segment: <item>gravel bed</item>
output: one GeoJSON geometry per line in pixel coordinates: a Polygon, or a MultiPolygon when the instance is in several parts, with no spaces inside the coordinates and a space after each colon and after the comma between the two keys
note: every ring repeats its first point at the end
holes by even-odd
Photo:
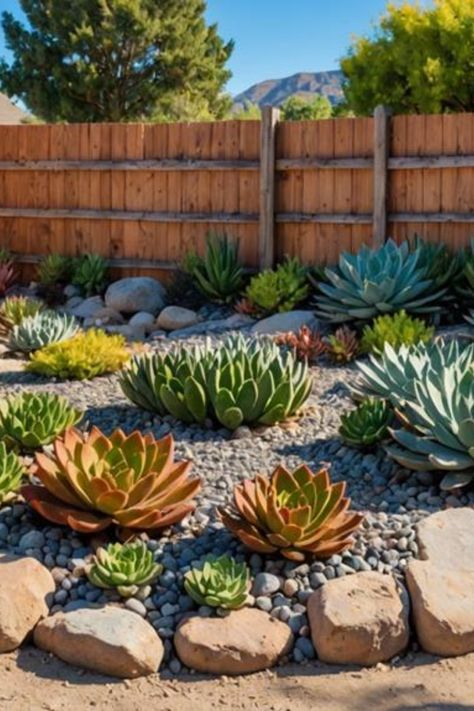
{"type": "MultiPolygon", "coordinates": [[[[176,441],[177,458],[191,458],[194,472],[202,477],[204,485],[195,514],[160,539],[148,541],[165,569],[157,584],[125,602],[125,606],[149,620],[164,642],[169,673],[178,674],[182,667],[174,654],[171,640],[180,618],[198,608],[184,592],[182,582],[184,573],[205,555],[229,553],[250,564],[254,580],[250,603],[289,624],[297,637],[292,659],[301,664],[315,657],[306,616],[306,602],[310,594],[328,580],[363,570],[391,572],[401,578],[410,558],[418,554],[414,526],[425,516],[445,507],[474,504],[474,491],[455,496],[440,491],[432,474],[408,472],[389,460],[379,448],[368,454],[344,446],[337,436],[340,414],[352,406],[348,385],[357,375],[356,366],[314,368],[314,388],[304,417],[281,426],[252,430],[244,426],[231,435],[227,430],[185,425],[169,417],[159,418],[137,409],[123,396],[116,375],[83,382],[47,381],[22,372],[0,372],[0,393],[6,395],[23,389],[53,392],[67,396],[73,404],[87,410],[81,427],[96,425],[107,432],[119,426],[128,432],[137,429],[160,437],[172,431],[176,441]],[[346,480],[353,507],[367,514],[351,549],[324,562],[316,561],[297,565],[280,559],[247,553],[216,519],[215,508],[229,500],[235,483],[258,472],[269,472],[280,462],[292,468],[304,462],[314,469],[329,464],[333,480],[346,480]]],[[[0,508],[0,548],[36,557],[52,570],[57,586],[53,610],[118,600],[114,594],[94,588],[83,575],[83,568],[93,542],[60,528],[47,526],[21,502],[0,508]]],[[[198,614],[205,616],[219,614],[209,608],[201,607],[198,614]]],[[[169,348],[173,343],[158,341],[154,347],[169,348]]],[[[203,342],[203,338],[195,337],[186,342],[192,345],[203,342]]]]}

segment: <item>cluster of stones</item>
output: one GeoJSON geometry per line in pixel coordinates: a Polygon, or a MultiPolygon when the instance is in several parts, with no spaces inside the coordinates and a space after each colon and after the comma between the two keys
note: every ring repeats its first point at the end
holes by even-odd
{"type": "MultiPolygon", "coordinates": [[[[460,507],[435,514],[417,524],[417,537],[420,559],[410,559],[406,568],[406,586],[392,575],[371,571],[364,571],[329,580],[309,596],[306,605],[308,633],[320,661],[332,664],[374,665],[402,654],[414,633],[424,651],[444,656],[455,656],[474,651],[474,612],[470,603],[474,595],[474,509],[460,507]],[[410,630],[410,618],[415,629],[410,630]]],[[[163,659],[164,646],[153,626],[134,611],[113,603],[103,606],[84,603],[50,614],[55,592],[55,582],[50,572],[35,559],[4,556],[0,560],[0,652],[16,649],[32,634],[35,644],[69,663],[121,678],[130,678],[157,672],[163,659]]],[[[295,647],[295,636],[291,625],[262,609],[247,607],[211,618],[190,613],[184,616],[174,635],[174,649],[182,664],[193,670],[218,674],[243,674],[265,669],[286,660],[295,647]]],[[[252,593],[257,596],[265,593],[272,580],[262,572],[255,580],[252,593]]],[[[283,593],[292,594],[290,577],[283,586],[283,593]]]]}

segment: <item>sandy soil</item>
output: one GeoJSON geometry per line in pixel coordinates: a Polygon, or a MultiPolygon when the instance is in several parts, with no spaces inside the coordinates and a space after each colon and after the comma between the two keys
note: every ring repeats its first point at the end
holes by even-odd
{"type": "Polygon", "coordinates": [[[89,708],[112,711],[217,711],[225,710],[306,711],[409,711],[416,709],[427,711],[465,711],[474,709],[474,654],[459,658],[440,660],[420,654],[403,660],[393,667],[383,665],[371,670],[344,669],[317,664],[304,668],[295,666],[242,678],[227,678],[211,679],[195,675],[179,680],[165,680],[157,676],[123,682],[94,675],[63,664],[51,656],[27,646],[19,652],[0,656],[0,709],[16,711],[84,711],[89,708]]]}

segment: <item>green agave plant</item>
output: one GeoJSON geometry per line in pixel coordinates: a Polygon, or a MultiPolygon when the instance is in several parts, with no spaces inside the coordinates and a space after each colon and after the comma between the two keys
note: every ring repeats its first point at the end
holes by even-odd
{"type": "Polygon", "coordinates": [[[393,409],[387,401],[372,399],[369,398],[362,401],[355,410],[349,412],[341,416],[341,425],[339,431],[341,438],[348,444],[352,446],[364,448],[373,446],[378,442],[388,437],[389,433],[388,428],[393,419],[393,409]]]}
{"type": "Polygon", "coordinates": [[[72,279],[73,284],[79,286],[84,294],[89,297],[93,295],[102,293],[107,283],[107,264],[105,259],[101,256],[97,254],[85,254],[84,256],[77,259],[74,264],[72,279]]]}
{"type": "Polygon", "coordinates": [[[199,290],[211,301],[219,303],[228,303],[234,300],[242,288],[244,271],[238,256],[240,242],[231,240],[226,236],[209,235],[205,255],[203,259],[193,252],[188,254],[183,264],[184,270],[190,274],[199,290]]]}
{"type": "Polygon", "coordinates": [[[249,570],[245,563],[238,563],[231,557],[224,555],[218,558],[208,558],[200,568],[193,568],[184,575],[184,587],[189,596],[199,605],[205,605],[213,607],[220,607],[226,609],[237,609],[243,606],[246,602],[250,586],[250,579],[249,570]]]}
{"type": "Polygon", "coordinates": [[[307,364],[298,362],[291,353],[281,353],[277,345],[268,340],[262,341],[247,339],[240,335],[229,339],[217,349],[208,344],[194,349],[182,348],[164,355],[159,353],[136,357],[120,377],[122,390],[129,399],[140,407],[162,415],[169,413],[181,421],[202,423],[210,417],[232,431],[244,423],[271,425],[295,414],[309,397],[312,383],[307,364]]]}
{"type": "Polygon", "coordinates": [[[423,320],[411,317],[403,310],[394,314],[389,314],[381,316],[375,319],[371,325],[365,326],[361,341],[361,347],[362,351],[380,354],[383,350],[386,342],[397,349],[402,345],[409,346],[414,344],[425,343],[429,342],[433,338],[435,330],[434,327],[427,326],[423,320]]]}
{"type": "Polygon", "coordinates": [[[79,422],[84,414],[70,405],[66,398],[50,393],[33,393],[23,392],[16,396],[8,398],[0,402],[0,439],[10,448],[18,448],[22,450],[33,450],[49,444],[56,438],[64,433],[66,429],[79,422]]]}
{"type": "Polygon", "coordinates": [[[22,478],[25,473],[25,469],[15,452],[8,452],[4,442],[0,442],[0,504],[19,488],[22,478]]]}
{"type": "Polygon", "coordinates": [[[436,288],[434,280],[428,277],[428,265],[422,265],[420,248],[410,251],[407,241],[398,246],[393,240],[388,240],[384,245],[375,250],[364,246],[354,255],[346,252],[341,254],[337,268],[327,268],[325,272],[327,283],[319,282],[316,301],[319,317],[332,322],[365,321],[385,313],[395,312],[404,309],[410,313],[432,313],[440,310],[438,303],[447,290],[436,288]]]}
{"type": "Polygon", "coordinates": [[[134,595],[144,586],[154,581],[162,572],[163,566],[156,563],[152,552],[148,548],[145,542],[140,540],[124,544],[116,543],[109,544],[106,548],[98,548],[91,566],[86,571],[89,581],[95,586],[106,589],[115,589],[123,597],[129,597],[134,595]]]}
{"type": "Polygon", "coordinates": [[[26,352],[38,350],[48,345],[66,340],[74,336],[79,330],[79,325],[74,317],[65,314],[61,314],[51,311],[47,311],[25,318],[19,325],[14,326],[10,334],[9,342],[9,346],[12,350],[26,352]]]}
{"type": "Polygon", "coordinates": [[[44,257],[41,261],[38,267],[37,279],[40,284],[45,287],[50,287],[58,284],[67,282],[71,275],[72,263],[71,258],[58,254],[53,253],[44,257]]]}

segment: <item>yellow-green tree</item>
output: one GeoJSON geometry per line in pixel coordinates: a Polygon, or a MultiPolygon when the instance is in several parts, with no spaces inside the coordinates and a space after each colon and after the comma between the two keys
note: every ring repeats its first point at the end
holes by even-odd
{"type": "Polygon", "coordinates": [[[434,113],[474,111],[474,0],[434,0],[433,6],[426,8],[406,2],[401,5],[389,4],[373,36],[358,38],[341,62],[341,67],[345,77],[344,93],[347,107],[360,115],[371,114],[377,104],[385,104],[397,113],[434,113]]]}
{"type": "Polygon", "coordinates": [[[283,121],[290,121],[325,119],[332,117],[332,107],[328,97],[321,95],[316,95],[310,98],[306,98],[296,95],[288,97],[281,107],[283,121]]]}

